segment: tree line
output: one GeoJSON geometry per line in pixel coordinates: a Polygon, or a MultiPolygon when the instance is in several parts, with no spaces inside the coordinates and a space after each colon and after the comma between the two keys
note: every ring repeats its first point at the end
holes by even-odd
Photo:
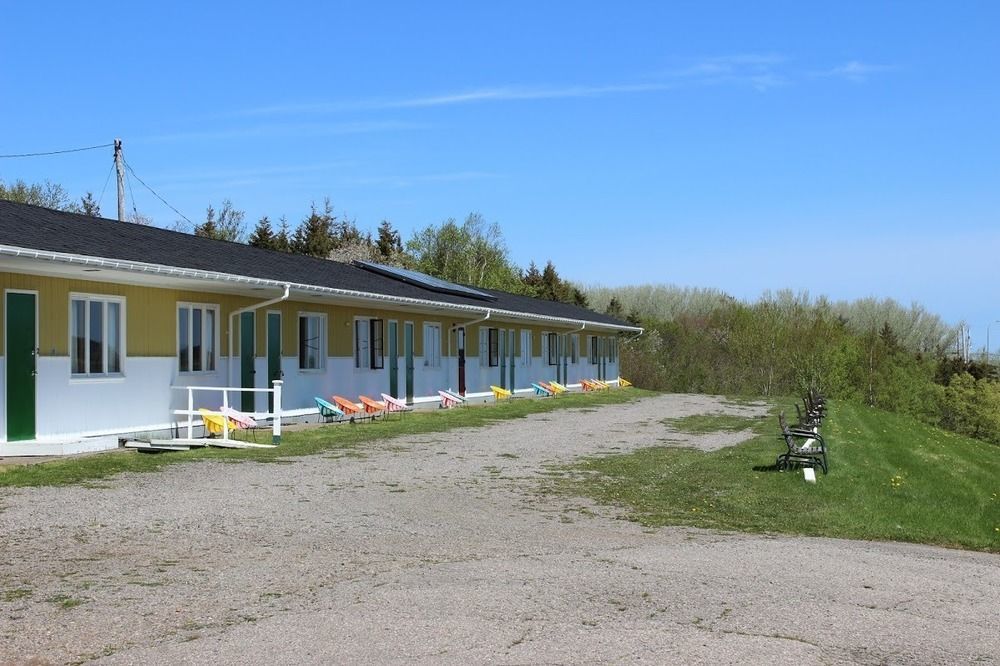
{"type": "Polygon", "coordinates": [[[666,391],[765,396],[800,395],[812,387],[830,397],[911,415],[931,424],[1000,445],[1000,387],[994,369],[977,362],[967,362],[952,353],[958,331],[916,303],[907,308],[891,300],[863,299],[841,303],[790,292],[767,293],[755,302],[743,302],[717,291],[658,286],[587,290],[592,301],[611,313],[623,314],[646,330],[642,336],[626,336],[621,343],[621,374],[640,386],[666,391]]]}
{"type": "MultiPolygon", "coordinates": [[[[247,244],[260,248],[346,262],[364,260],[413,269],[451,282],[588,306],[587,298],[582,289],[561,277],[550,259],[541,270],[533,261],[523,269],[512,260],[499,224],[487,221],[478,213],[470,213],[461,223],[452,217],[439,224],[430,224],[417,231],[405,242],[390,221],[382,220],[375,232],[360,229],[354,220],[335,213],[330,198],[325,198],[321,206],[312,202],[308,215],[293,227],[284,214],[275,221],[269,216],[262,216],[248,234],[244,212],[226,198],[218,209],[212,204],[207,206],[203,220],[190,226],[176,221],[172,227],[179,231],[191,231],[197,236],[247,244]]],[[[19,180],[7,186],[0,179],[0,198],[99,217],[102,211],[90,191],[78,200],[72,198],[61,185],[51,183],[29,184],[19,180]]],[[[149,217],[134,211],[127,221],[152,225],[149,217]]]]}

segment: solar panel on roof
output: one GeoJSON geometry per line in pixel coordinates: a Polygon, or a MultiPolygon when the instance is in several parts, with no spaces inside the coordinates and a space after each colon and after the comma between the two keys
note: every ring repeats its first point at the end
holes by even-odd
{"type": "Polygon", "coordinates": [[[441,293],[445,293],[483,300],[496,301],[496,297],[489,294],[463,285],[455,284],[417,271],[365,261],[355,260],[354,264],[362,268],[378,274],[441,293]]]}

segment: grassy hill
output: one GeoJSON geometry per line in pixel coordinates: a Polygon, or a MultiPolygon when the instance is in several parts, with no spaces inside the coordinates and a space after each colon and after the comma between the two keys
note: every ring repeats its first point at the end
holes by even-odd
{"type": "MultiPolygon", "coordinates": [[[[569,468],[577,473],[560,482],[566,491],[588,495],[599,501],[625,507],[633,519],[647,525],[682,525],[752,532],[773,532],[862,539],[906,541],[1000,552],[1000,447],[924,425],[912,418],[839,401],[833,405],[822,429],[830,451],[830,475],[819,474],[818,484],[805,484],[801,471],[777,472],[772,469],[776,455],[784,450],[775,419],[748,422],[759,436],[741,445],[709,453],[683,448],[650,448],[625,455],[591,458],[569,468]]],[[[703,431],[711,427],[702,421],[690,423],[691,430],[703,431]]],[[[734,427],[727,421],[717,429],[734,427]]],[[[795,413],[789,402],[784,409],[795,413]]]]}

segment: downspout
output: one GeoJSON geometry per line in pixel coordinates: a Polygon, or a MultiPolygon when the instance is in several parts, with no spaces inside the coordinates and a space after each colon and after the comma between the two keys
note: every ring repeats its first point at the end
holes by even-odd
{"type": "Polygon", "coordinates": [[[234,356],[233,341],[233,332],[237,316],[247,312],[252,312],[256,310],[288,299],[290,294],[290,285],[286,284],[282,295],[278,297],[248,306],[236,310],[230,313],[230,324],[228,332],[228,349],[229,353],[228,374],[228,384],[234,387],[233,378],[233,360],[234,356]]]}

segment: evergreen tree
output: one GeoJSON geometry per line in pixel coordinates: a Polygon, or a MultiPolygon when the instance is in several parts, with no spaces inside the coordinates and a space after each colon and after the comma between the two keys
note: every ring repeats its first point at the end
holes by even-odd
{"type": "Polygon", "coordinates": [[[278,231],[274,237],[274,245],[273,249],[284,252],[292,253],[292,237],[288,223],[287,218],[282,215],[280,222],[280,226],[278,231]]]}
{"type": "Polygon", "coordinates": [[[216,221],[216,211],[210,203],[206,210],[206,214],[205,221],[200,224],[196,225],[193,232],[195,236],[219,239],[218,227],[216,221]]]}
{"type": "Polygon", "coordinates": [[[399,263],[399,258],[403,251],[402,246],[401,237],[398,231],[396,231],[388,220],[383,220],[380,225],[378,231],[378,236],[375,242],[375,247],[378,259],[381,263],[394,264],[399,263]]]}
{"type": "Polygon", "coordinates": [[[277,237],[274,232],[269,218],[266,216],[261,217],[248,240],[248,244],[254,247],[273,250],[277,249],[277,237]]]}
{"type": "Polygon", "coordinates": [[[528,268],[524,273],[522,277],[523,282],[529,295],[536,296],[540,296],[542,288],[543,280],[542,275],[534,261],[531,261],[528,268]]]}
{"type": "Polygon", "coordinates": [[[335,247],[335,242],[333,236],[333,224],[335,219],[333,215],[332,206],[327,198],[324,204],[324,208],[320,212],[316,207],[314,202],[311,206],[311,213],[296,230],[291,243],[292,250],[296,253],[326,259],[335,247]]]}
{"type": "Polygon", "coordinates": [[[620,319],[624,319],[625,315],[624,307],[623,306],[616,296],[612,296],[606,309],[605,310],[605,314],[620,319]]]}
{"type": "Polygon", "coordinates": [[[94,198],[92,192],[88,191],[81,199],[81,212],[86,215],[93,217],[101,217],[100,207],[98,203],[94,198]]]}

